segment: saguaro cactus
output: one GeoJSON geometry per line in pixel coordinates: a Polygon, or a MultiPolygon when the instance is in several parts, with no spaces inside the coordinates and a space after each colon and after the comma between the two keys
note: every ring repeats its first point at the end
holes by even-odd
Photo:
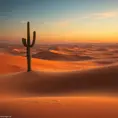
{"type": "Polygon", "coordinates": [[[30,48],[34,46],[36,38],[36,33],[34,30],[33,35],[33,40],[31,45],[30,40],[30,22],[27,22],[27,39],[23,38],[22,37],[22,42],[25,47],[26,47],[27,55],[27,72],[31,71],[31,55],[30,48]]]}

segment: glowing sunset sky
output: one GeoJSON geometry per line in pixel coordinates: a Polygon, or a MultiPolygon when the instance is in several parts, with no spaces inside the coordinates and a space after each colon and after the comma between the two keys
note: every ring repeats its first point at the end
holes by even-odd
{"type": "Polygon", "coordinates": [[[26,37],[26,21],[30,21],[31,23],[31,31],[36,30],[37,34],[37,40],[41,42],[54,42],[58,43],[69,42],[118,42],[118,1],[116,0],[0,0],[0,30],[1,34],[0,39],[17,40],[19,41],[22,37],[26,37]]]}

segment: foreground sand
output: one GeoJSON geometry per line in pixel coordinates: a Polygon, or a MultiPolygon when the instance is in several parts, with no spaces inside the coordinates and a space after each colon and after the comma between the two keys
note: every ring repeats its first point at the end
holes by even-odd
{"type": "Polygon", "coordinates": [[[96,69],[92,69],[87,71],[73,72],[70,73],[66,72],[34,72],[26,73],[28,72],[23,72],[12,74],[4,75],[0,76],[0,115],[3,116],[11,116],[14,118],[80,118],[118,118],[118,99],[117,95],[118,89],[118,74],[117,69],[118,71],[118,65],[113,65],[113,66],[96,69]]]}
{"type": "Polygon", "coordinates": [[[0,114],[3,115],[12,116],[12,118],[118,118],[118,100],[117,98],[109,97],[41,97],[35,98],[23,98],[5,99],[0,101],[0,114]]]}
{"type": "MultiPolygon", "coordinates": [[[[117,94],[118,92],[118,64],[116,64],[104,67],[96,68],[91,69],[82,71],[52,72],[42,71],[34,71],[29,73],[25,72],[25,62],[24,58],[20,57],[12,57],[8,55],[5,55],[1,57],[8,57],[6,58],[1,58],[3,62],[5,61],[9,63],[0,63],[2,64],[0,71],[2,73],[10,73],[4,75],[0,75],[0,116],[12,116],[12,118],[118,118],[118,98],[117,94]],[[19,72],[17,73],[10,74],[11,72],[19,72]],[[15,69],[17,63],[18,70],[15,69]],[[2,70],[4,66],[4,71],[2,70]],[[10,59],[9,61],[6,59],[10,59]]],[[[51,65],[51,62],[47,63],[47,64],[51,65]]],[[[54,62],[56,66],[57,63],[58,62],[54,62]]],[[[45,66],[42,66],[45,70],[45,66]]],[[[39,62],[34,61],[38,64],[39,62]]],[[[53,67],[54,69],[54,64],[53,67]]]]}

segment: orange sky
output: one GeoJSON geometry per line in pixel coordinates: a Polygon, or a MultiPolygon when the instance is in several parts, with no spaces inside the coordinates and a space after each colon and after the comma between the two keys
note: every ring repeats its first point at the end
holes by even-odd
{"type": "Polygon", "coordinates": [[[19,41],[22,37],[26,37],[26,22],[29,21],[31,22],[31,37],[32,35],[33,30],[36,30],[37,34],[37,42],[44,43],[42,42],[48,43],[79,42],[118,42],[118,13],[117,4],[118,2],[116,0],[112,0],[112,1],[108,0],[107,2],[104,0],[95,1],[91,0],[88,2],[83,1],[70,0],[67,2],[66,0],[62,1],[55,1],[51,0],[49,3],[47,0],[43,0],[46,2],[42,2],[37,0],[35,0],[34,4],[31,0],[28,5],[22,0],[18,2],[15,2],[12,0],[11,1],[8,5],[4,3],[6,6],[6,10],[4,7],[2,8],[4,12],[2,12],[3,16],[1,18],[0,25],[2,26],[0,29],[1,34],[0,39],[14,40],[19,41]],[[10,13],[9,10],[13,10],[10,13]]]}

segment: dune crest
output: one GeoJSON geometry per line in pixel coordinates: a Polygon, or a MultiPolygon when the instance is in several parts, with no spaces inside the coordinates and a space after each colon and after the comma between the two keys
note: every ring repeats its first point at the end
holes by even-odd
{"type": "Polygon", "coordinates": [[[67,61],[77,61],[90,60],[95,58],[89,56],[75,55],[69,55],[62,53],[64,54],[58,53],[53,52],[55,51],[44,51],[37,53],[31,56],[34,58],[36,58],[48,60],[54,60],[67,61]]]}

